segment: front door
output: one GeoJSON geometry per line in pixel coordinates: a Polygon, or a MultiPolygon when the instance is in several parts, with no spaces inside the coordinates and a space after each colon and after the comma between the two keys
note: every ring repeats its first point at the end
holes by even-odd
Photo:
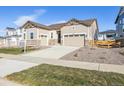
{"type": "Polygon", "coordinates": [[[58,43],[61,44],[61,31],[59,31],[57,32],[58,36],[58,43]]]}

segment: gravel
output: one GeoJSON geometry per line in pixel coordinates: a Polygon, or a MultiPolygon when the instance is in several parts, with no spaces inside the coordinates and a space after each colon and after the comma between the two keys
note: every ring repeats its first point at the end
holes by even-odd
{"type": "Polygon", "coordinates": [[[68,60],[81,61],[99,63],[113,64],[117,64],[121,65],[124,64],[124,48],[113,48],[109,49],[103,48],[83,48],[85,47],[81,48],[77,50],[62,57],[61,59],[68,60]]]}

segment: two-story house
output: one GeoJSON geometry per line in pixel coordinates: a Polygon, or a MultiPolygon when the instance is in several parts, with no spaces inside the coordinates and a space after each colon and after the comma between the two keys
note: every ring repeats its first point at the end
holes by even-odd
{"type": "Polygon", "coordinates": [[[118,36],[116,37],[120,38],[124,38],[124,7],[121,7],[115,22],[116,26],[116,31],[118,32],[118,36]]]}
{"type": "Polygon", "coordinates": [[[6,33],[4,37],[5,41],[4,39],[5,43],[5,45],[3,46],[8,47],[20,47],[20,41],[22,38],[21,32],[20,31],[22,30],[13,28],[10,27],[8,27],[5,29],[6,33]]]}

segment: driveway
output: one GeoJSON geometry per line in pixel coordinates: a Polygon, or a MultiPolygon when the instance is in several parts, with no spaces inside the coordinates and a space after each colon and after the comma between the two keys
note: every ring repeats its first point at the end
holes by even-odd
{"type": "Polygon", "coordinates": [[[21,55],[24,56],[37,57],[44,58],[57,59],[58,59],[67,54],[76,50],[77,49],[79,49],[79,47],[75,47],[65,46],[52,46],[51,48],[43,49],[45,50],[40,50],[32,52],[25,54],[21,55]]]}
{"type": "Polygon", "coordinates": [[[2,77],[2,78],[6,76],[7,75],[12,74],[12,73],[21,71],[29,68],[37,65],[38,64],[32,63],[21,61],[15,60],[5,59],[1,58],[3,59],[0,59],[0,77],[2,77]]]}

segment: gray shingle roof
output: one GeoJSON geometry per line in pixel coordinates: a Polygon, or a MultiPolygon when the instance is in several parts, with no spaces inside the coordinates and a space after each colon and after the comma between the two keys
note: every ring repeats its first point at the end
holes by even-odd
{"type": "Polygon", "coordinates": [[[97,20],[95,19],[82,20],[72,19],[67,22],[65,23],[53,24],[48,26],[52,29],[56,29],[55,30],[59,29],[64,26],[68,23],[72,21],[74,21],[80,24],[87,26],[91,26],[91,24],[95,21],[97,20]]]}
{"type": "Polygon", "coordinates": [[[108,31],[99,32],[99,34],[103,34],[112,33],[117,33],[117,31],[115,30],[106,30],[108,31]]]}
{"type": "Polygon", "coordinates": [[[32,25],[36,26],[40,28],[43,28],[49,30],[51,29],[47,26],[36,22],[31,21],[27,21],[24,25],[19,28],[23,28],[27,23],[34,24],[32,25]]]}
{"type": "Polygon", "coordinates": [[[48,26],[38,23],[30,21],[28,21],[20,28],[22,28],[28,23],[33,24],[35,26],[49,30],[58,30],[62,27],[66,25],[70,22],[73,21],[86,26],[89,26],[95,21],[97,20],[95,19],[82,20],[72,19],[68,21],[69,22],[63,23],[53,24],[48,26]]]}
{"type": "Polygon", "coordinates": [[[10,27],[6,27],[7,30],[10,30],[15,31],[17,29],[10,27]]]}

